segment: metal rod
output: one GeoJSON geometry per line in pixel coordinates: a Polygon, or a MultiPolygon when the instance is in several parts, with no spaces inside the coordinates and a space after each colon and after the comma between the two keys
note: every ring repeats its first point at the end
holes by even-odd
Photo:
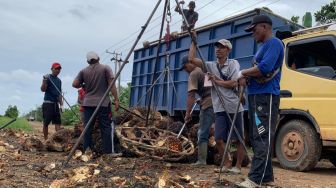
{"type": "MultiPolygon", "coordinates": [[[[160,40],[157,46],[157,50],[156,57],[154,63],[155,61],[154,71],[152,72],[154,72],[153,76],[152,81],[151,83],[153,84],[155,79],[156,73],[156,71],[155,73],[157,67],[159,56],[160,48],[161,44],[161,40],[160,40]]],[[[165,0],[164,8],[163,13],[161,24],[160,31],[159,39],[163,38],[162,37],[164,24],[166,14],[167,4],[169,0],[165,0]]],[[[153,89],[151,89],[150,92],[149,96],[149,100],[147,109],[146,122],[145,126],[147,127],[148,123],[149,116],[150,112],[150,110],[152,99],[153,89]]]]}
{"type": "MultiPolygon", "coordinates": [[[[224,111],[228,112],[224,104],[223,94],[222,96],[220,93],[218,87],[213,81],[212,83],[214,86],[216,93],[217,94],[224,109],[224,111]]],[[[239,133],[236,127],[233,127],[234,130],[239,141],[240,142],[243,144],[244,149],[247,155],[248,151],[244,141],[242,137],[239,133]]],[[[230,116],[228,116],[228,118],[230,122],[231,124],[232,122],[232,120],[230,116]]],[[[251,162],[251,159],[248,155],[248,157],[251,162]]],[[[239,101],[239,106],[240,104],[240,99],[239,101]]]]}
{"type": "MultiPolygon", "coordinates": [[[[200,98],[198,99],[194,102],[194,104],[190,113],[191,116],[197,104],[200,100],[200,98]]],[[[177,136],[177,138],[179,138],[183,130],[188,122],[185,122],[182,127],[177,136]]]]}
{"type": "MultiPolygon", "coordinates": [[[[127,112],[140,118],[143,120],[147,120],[145,118],[135,113],[120,105],[119,106],[119,107],[127,112]]],[[[114,104],[116,103],[112,102],[113,105],[116,105],[114,104]]]]}
{"type": "MultiPolygon", "coordinates": [[[[236,109],[234,116],[232,120],[230,130],[228,135],[227,142],[225,146],[224,152],[222,158],[220,166],[219,176],[219,180],[220,182],[220,177],[221,175],[224,162],[226,154],[227,154],[228,148],[229,147],[232,134],[232,133],[234,129],[236,120],[240,105],[240,102],[239,102],[236,109]]],[[[242,99],[245,88],[246,87],[241,87],[239,95],[239,101],[241,101],[241,99],[242,99]]],[[[227,111],[227,115],[230,116],[228,112],[227,111]]]]}
{"type": "Polygon", "coordinates": [[[108,94],[112,87],[115,83],[121,72],[128,61],[128,60],[133,52],[133,51],[141,38],[144,32],[153,16],[156,11],[162,0],[158,0],[158,1],[150,15],[144,26],[142,26],[142,30],[140,32],[137,38],[132,47],[128,53],[124,61],[113,80],[112,81],[97,106],[94,112],[89,120],[87,124],[89,126],[85,126],[85,128],[78,139],[76,143],[72,148],[63,166],[63,167],[67,166],[68,163],[78,146],[84,135],[88,129],[97,113],[104,100],[108,95],[108,94]]]}
{"type": "Polygon", "coordinates": [[[2,130],[3,129],[11,124],[16,121],[16,118],[12,120],[1,127],[0,130],[2,130]]]}
{"type": "MultiPolygon", "coordinates": [[[[192,42],[194,42],[195,45],[198,53],[202,61],[203,65],[202,64],[203,70],[203,72],[206,72],[207,70],[205,62],[205,60],[197,43],[196,39],[193,38],[192,35],[190,28],[190,26],[183,12],[179,3],[178,4],[178,0],[175,0],[176,3],[178,7],[181,12],[181,14],[185,23],[188,28],[188,30],[187,30],[191,38],[192,42]]],[[[220,93],[217,85],[212,81],[211,81],[216,93],[218,96],[220,100],[221,104],[226,112],[227,112],[226,108],[224,104],[224,100],[222,95],[220,93]]],[[[248,151],[243,139],[242,138],[236,128],[234,126],[234,130],[238,138],[238,139],[242,144],[247,154],[248,151]]],[[[229,115],[228,117],[231,123],[232,121],[232,120],[229,115]]],[[[239,103],[240,105],[240,100],[239,103]]]]}
{"type": "MultiPolygon", "coordinates": [[[[147,90],[145,94],[140,97],[137,102],[134,106],[138,106],[141,102],[144,97],[150,92],[150,88],[153,88],[156,84],[159,79],[160,79],[164,72],[163,71],[155,81],[153,85],[152,84],[148,90],[147,90]]],[[[121,123],[122,124],[123,124],[125,119],[126,119],[131,115],[129,114],[128,114],[121,123]]],[[[146,96],[145,104],[147,103],[146,100],[147,102],[147,98],[146,96]]],[[[145,121],[147,119],[143,118],[141,118],[145,121]]]]}
{"type": "Polygon", "coordinates": [[[74,111],[68,102],[62,94],[62,93],[58,88],[54,82],[50,79],[50,74],[48,74],[48,78],[49,80],[56,89],[58,92],[62,97],[66,103],[69,107],[70,109],[77,118],[80,122],[81,120],[77,113],[74,112],[74,111]]]}
{"type": "Polygon", "coordinates": [[[111,125],[111,137],[112,151],[111,149],[113,155],[115,153],[114,146],[114,132],[115,124],[113,119],[112,118],[111,125]]]}

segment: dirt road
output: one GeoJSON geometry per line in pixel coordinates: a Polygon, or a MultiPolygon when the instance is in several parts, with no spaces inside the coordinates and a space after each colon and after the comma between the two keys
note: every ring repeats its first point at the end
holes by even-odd
{"type": "MultiPolygon", "coordinates": [[[[249,168],[242,168],[242,175],[232,175],[222,174],[222,182],[218,182],[218,174],[214,173],[216,166],[210,165],[203,167],[195,167],[191,164],[173,163],[168,163],[147,158],[127,158],[121,157],[117,158],[101,157],[93,160],[88,163],[72,159],[68,168],[61,170],[58,168],[66,158],[67,154],[63,152],[49,152],[45,151],[37,152],[30,152],[21,150],[22,137],[28,137],[31,135],[27,135],[8,132],[0,132],[0,141],[13,145],[0,152],[0,187],[47,187],[56,180],[60,180],[69,179],[69,171],[80,166],[86,166],[100,171],[99,174],[87,177],[84,181],[66,186],[105,187],[153,187],[163,176],[167,181],[178,182],[172,187],[197,187],[197,185],[203,185],[203,187],[233,187],[234,182],[241,181],[245,178],[248,172],[249,168]],[[185,175],[189,175],[193,184],[189,183],[179,182],[177,177],[185,175]],[[45,167],[51,164],[55,164],[56,168],[46,172],[45,167]],[[123,185],[115,183],[118,180],[125,180],[123,185]]],[[[312,188],[317,187],[336,187],[336,169],[332,164],[327,161],[321,161],[314,170],[304,173],[281,169],[279,165],[275,160],[274,165],[275,181],[276,187],[308,187],[312,188]]],[[[33,134],[42,139],[42,125],[33,121],[32,124],[35,130],[33,134]]],[[[54,128],[50,126],[50,132],[54,128]]]]}
{"type": "MultiPolygon", "coordinates": [[[[33,121],[28,122],[31,124],[34,130],[33,132],[38,135],[44,136],[43,135],[43,124],[41,122],[33,121]]],[[[50,135],[54,133],[55,133],[55,126],[53,125],[49,125],[48,132],[50,135]]]]}

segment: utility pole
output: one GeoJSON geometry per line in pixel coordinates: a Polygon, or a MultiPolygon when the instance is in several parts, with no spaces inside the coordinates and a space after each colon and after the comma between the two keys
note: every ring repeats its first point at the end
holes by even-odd
{"type": "MultiPolygon", "coordinates": [[[[110,52],[107,50],[106,49],[106,53],[108,53],[114,56],[114,57],[111,58],[111,61],[114,61],[115,65],[115,70],[114,75],[116,75],[116,74],[120,68],[121,66],[122,59],[121,58],[122,53],[118,53],[114,51],[115,52],[110,52]]],[[[119,76],[118,81],[118,85],[117,89],[118,93],[120,93],[121,81],[121,76],[119,76]]]]}

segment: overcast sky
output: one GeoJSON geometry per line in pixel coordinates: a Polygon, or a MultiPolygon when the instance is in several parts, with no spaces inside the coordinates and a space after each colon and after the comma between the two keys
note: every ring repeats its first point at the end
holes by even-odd
{"type": "MultiPolygon", "coordinates": [[[[125,57],[139,32],[141,27],[145,22],[157,1],[153,0],[73,0],[60,1],[52,0],[45,1],[39,0],[0,0],[0,80],[0,114],[3,114],[9,105],[16,105],[22,115],[42,104],[43,100],[43,94],[40,90],[43,75],[49,73],[52,62],[57,61],[61,63],[63,68],[60,76],[65,94],[65,97],[71,105],[76,104],[77,90],[71,87],[71,83],[79,71],[87,65],[85,56],[88,51],[94,50],[100,55],[102,63],[114,66],[110,61],[112,56],[106,53],[106,48],[110,51],[122,52],[122,57],[125,57]]],[[[195,25],[199,26],[223,19],[223,18],[264,6],[269,7],[273,12],[289,19],[293,15],[302,16],[307,11],[314,13],[323,5],[332,2],[327,0],[312,0],[308,1],[292,0],[197,0],[196,4],[199,14],[199,22],[195,25]]],[[[154,18],[140,42],[156,40],[159,35],[160,16],[163,8],[162,3],[154,18]]],[[[132,56],[130,62],[123,71],[121,79],[123,84],[131,81],[132,61],[132,56]]],[[[181,23],[179,15],[173,13],[171,31],[178,31],[181,23]]],[[[175,6],[175,0],[171,0],[171,7],[175,6]]]]}

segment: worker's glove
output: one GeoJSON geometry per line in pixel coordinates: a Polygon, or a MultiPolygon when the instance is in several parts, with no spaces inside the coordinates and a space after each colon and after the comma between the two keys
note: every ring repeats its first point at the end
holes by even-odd
{"type": "Polygon", "coordinates": [[[49,76],[49,74],[45,74],[47,75],[43,75],[43,79],[46,80],[48,80],[49,76]]]}

